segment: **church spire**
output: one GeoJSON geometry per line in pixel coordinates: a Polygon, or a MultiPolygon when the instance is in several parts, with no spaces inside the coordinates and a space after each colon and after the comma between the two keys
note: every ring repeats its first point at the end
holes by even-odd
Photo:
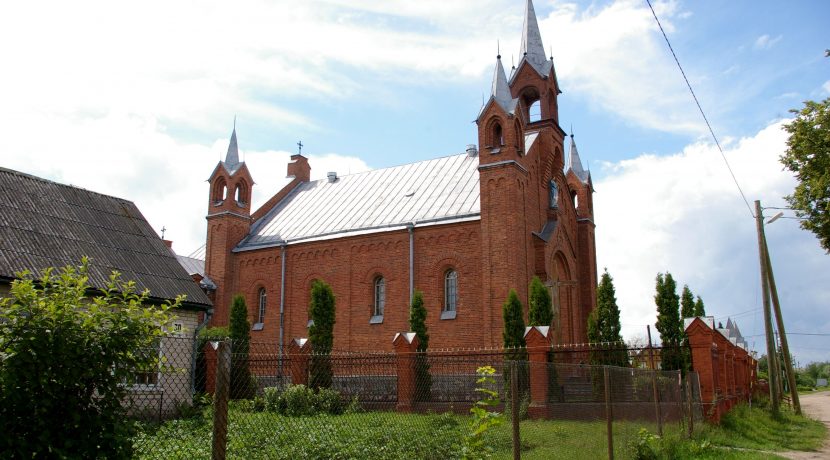
{"type": "Polygon", "coordinates": [[[235,171],[240,163],[239,158],[237,139],[235,127],[235,120],[234,122],[234,126],[225,160],[224,163],[226,168],[231,172],[235,171]]]}
{"type": "Polygon", "coordinates": [[[495,100],[505,111],[509,112],[513,109],[512,99],[506,76],[501,60],[501,56],[497,54],[497,60],[493,77],[491,95],[495,100]]]}
{"type": "Polygon", "coordinates": [[[590,175],[588,171],[584,170],[581,161],[580,157],[578,153],[573,134],[571,134],[570,152],[569,159],[569,167],[579,179],[583,182],[587,182],[590,175]]]}
{"type": "Polygon", "coordinates": [[[532,0],[526,0],[526,8],[523,29],[521,47],[521,52],[524,58],[543,76],[547,76],[551,68],[551,63],[546,57],[536,16],[532,0]]]}

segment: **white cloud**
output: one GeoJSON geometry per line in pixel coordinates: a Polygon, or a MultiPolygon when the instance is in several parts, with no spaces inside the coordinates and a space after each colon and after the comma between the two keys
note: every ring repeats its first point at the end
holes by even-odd
{"type": "Polygon", "coordinates": [[[825,82],[824,83],[822,86],[823,91],[827,94],[830,94],[830,80],[829,80],[825,82]]]}
{"type": "MultiPolygon", "coordinates": [[[[737,318],[744,336],[762,332],[760,320],[760,289],[755,222],[739,194],[717,150],[711,144],[688,145],[681,153],[666,157],[646,155],[606,166],[607,176],[596,183],[595,207],[598,263],[600,268],[607,267],[614,278],[626,337],[640,335],[647,325],[655,322],[654,279],[658,272],[670,271],[679,283],[678,290],[685,284],[704,299],[708,313],[717,317],[754,310],[737,318]]],[[[782,219],[767,227],[767,235],[774,266],[788,268],[776,273],[786,321],[791,332],[821,332],[830,325],[830,312],[825,308],[830,299],[826,291],[830,262],[813,235],[798,228],[796,221],[782,219]]],[[[777,157],[785,150],[786,134],[778,121],[749,138],[742,138],[726,155],[751,205],[754,199],[760,199],[765,206],[784,206],[782,196],[792,192],[795,182],[791,174],[783,171],[777,157]]],[[[801,361],[817,356],[811,350],[802,349],[794,351],[801,361]]],[[[805,346],[805,341],[793,336],[794,347],[805,346]]],[[[756,340],[757,349],[761,348],[762,340],[756,340]]]]}
{"type": "MultiPolygon", "coordinates": [[[[705,127],[697,114],[692,100],[650,11],[641,1],[619,1],[600,8],[591,7],[583,11],[574,3],[561,4],[545,18],[540,18],[540,26],[546,43],[551,43],[558,74],[565,91],[574,91],[584,96],[597,105],[597,111],[610,111],[623,116],[629,123],[663,131],[697,135],[705,132],[705,127]]],[[[655,10],[670,37],[674,29],[673,19],[686,17],[675,2],[655,2],[655,10]]],[[[695,74],[687,71],[694,82],[695,74]]]]}
{"type": "Polygon", "coordinates": [[[782,35],[779,35],[773,38],[771,38],[767,33],[758,37],[755,42],[754,45],[755,48],[761,50],[770,49],[778,42],[782,39],[782,35]]]}

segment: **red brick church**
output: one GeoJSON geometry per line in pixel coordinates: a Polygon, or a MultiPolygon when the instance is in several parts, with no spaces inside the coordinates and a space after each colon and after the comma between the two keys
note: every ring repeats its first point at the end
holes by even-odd
{"type": "Polygon", "coordinates": [[[552,58],[546,57],[532,2],[528,0],[522,33],[521,60],[508,77],[498,56],[496,60],[490,97],[477,116],[478,145],[470,145],[464,153],[389,168],[310,181],[310,165],[304,155],[293,155],[286,171],[291,181],[257,210],[251,211],[252,173],[239,159],[235,129],[225,158],[210,175],[205,271],[216,286],[214,325],[227,324],[232,296],[241,292],[249,306],[253,341],[269,341],[281,348],[293,338],[307,336],[310,287],[315,278],[330,283],[336,298],[335,350],[391,350],[394,333],[407,330],[410,299],[415,289],[424,293],[431,348],[468,347],[499,347],[502,342],[502,305],[512,287],[527,306],[529,281],[536,275],[551,288],[556,312],[553,337],[557,343],[586,343],[586,319],[596,303],[596,264],[591,175],[583,166],[571,136],[568,162],[563,145],[568,136],[559,125],[557,97],[560,93],[552,58]]]}

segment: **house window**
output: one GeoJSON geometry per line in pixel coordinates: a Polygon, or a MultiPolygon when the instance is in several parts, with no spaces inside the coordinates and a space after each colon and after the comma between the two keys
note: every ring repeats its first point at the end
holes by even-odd
{"type": "Polygon", "coordinates": [[[552,178],[549,182],[549,208],[553,209],[557,207],[558,199],[558,189],[555,182],[552,178]]]}
{"type": "Polygon", "coordinates": [[[130,386],[137,389],[146,388],[152,388],[158,385],[162,358],[161,353],[161,340],[157,340],[148,347],[139,351],[143,358],[152,359],[148,367],[143,369],[137,369],[135,373],[127,378],[125,383],[130,386]]]}
{"type": "Polygon", "coordinates": [[[457,289],[457,272],[451,268],[444,274],[444,301],[443,310],[441,315],[441,319],[454,319],[456,314],[458,290],[457,289]]]}
{"type": "Polygon", "coordinates": [[[369,322],[373,324],[377,323],[381,323],[383,318],[385,306],[385,282],[384,278],[379,276],[375,279],[373,284],[374,288],[374,302],[372,318],[369,322]]]}
{"type": "Polygon", "coordinates": [[[265,316],[267,303],[267,296],[265,288],[260,288],[258,298],[259,300],[258,323],[264,323],[265,316]]]}

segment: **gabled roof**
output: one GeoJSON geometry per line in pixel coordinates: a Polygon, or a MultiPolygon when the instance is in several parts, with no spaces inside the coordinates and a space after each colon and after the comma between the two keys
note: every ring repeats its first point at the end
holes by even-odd
{"type": "Polygon", "coordinates": [[[0,277],[7,279],[15,278],[17,273],[25,269],[37,274],[45,268],[79,264],[82,257],[87,256],[91,259],[89,282],[93,288],[105,288],[111,271],[118,270],[125,281],[134,281],[139,291],[148,289],[152,297],[158,299],[172,299],[181,294],[187,295],[187,306],[206,309],[212,303],[181,266],[172,252],[156,234],[133,202],[50,181],[0,167],[0,194],[6,198],[0,201],[0,277]]]}
{"type": "Polygon", "coordinates": [[[424,225],[480,219],[479,161],[477,156],[461,154],[447,157],[338,177],[334,182],[327,179],[301,183],[267,214],[253,224],[250,234],[237,246],[236,251],[246,250],[289,243],[400,229],[412,224],[424,225]]]}

